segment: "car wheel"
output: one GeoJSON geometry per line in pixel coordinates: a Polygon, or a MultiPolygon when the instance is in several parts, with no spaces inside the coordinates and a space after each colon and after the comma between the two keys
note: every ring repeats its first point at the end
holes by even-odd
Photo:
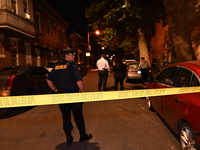
{"type": "Polygon", "coordinates": [[[149,97],[146,97],[146,105],[149,110],[153,111],[155,109],[153,109],[151,101],[149,97]]]}
{"type": "Polygon", "coordinates": [[[191,128],[187,123],[183,123],[182,125],[181,123],[179,135],[180,140],[181,150],[197,150],[199,149],[197,143],[193,132],[191,128]]]}

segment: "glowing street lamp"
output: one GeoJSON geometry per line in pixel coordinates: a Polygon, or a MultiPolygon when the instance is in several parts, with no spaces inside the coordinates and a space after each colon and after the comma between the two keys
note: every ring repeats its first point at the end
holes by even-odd
{"type": "Polygon", "coordinates": [[[90,38],[91,34],[95,33],[96,35],[100,35],[100,31],[98,30],[95,31],[90,33],[88,31],[88,34],[87,39],[88,37],[87,41],[88,39],[87,44],[87,50],[89,51],[86,52],[87,62],[87,68],[91,67],[90,66],[89,62],[91,61],[89,61],[90,57],[90,53],[91,49],[90,44],[90,38]]]}
{"type": "Polygon", "coordinates": [[[88,31],[88,42],[87,40],[88,46],[88,51],[92,50],[91,49],[90,44],[90,38],[91,34],[95,33],[96,35],[100,35],[100,31],[98,30],[95,31],[90,33],[88,31]]]}

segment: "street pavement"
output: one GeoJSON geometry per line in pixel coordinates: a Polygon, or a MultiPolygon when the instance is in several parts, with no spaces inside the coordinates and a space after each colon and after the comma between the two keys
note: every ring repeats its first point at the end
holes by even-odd
{"type": "MultiPolygon", "coordinates": [[[[65,136],[62,127],[62,120],[58,105],[51,105],[23,108],[12,109],[0,117],[0,148],[3,150],[179,150],[179,142],[170,130],[165,124],[157,115],[156,113],[148,110],[145,106],[145,99],[126,99],[110,101],[96,102],[88,102],[83,105],[84,111],[83,109],[87,132],[92,134],[93,138],[89,141],[80,143],[79,138],[78,131],[73,120],[74,129],[72,133],[74,138],[74,142],[71,146],[65,145],[65,136]]],[[[94,71],[87,74],[83,79],[85,87],[85,91],[88,92],[97,91],[98,73],[94,71]]],[[[125,90],[144,88],[141,84],[133,82],[134,83],[125,83],[125,90]]],[[[108,79],[108,83],[107,84],[108,90],[113,90],[114,80],[112,72],[108,79]]]]}

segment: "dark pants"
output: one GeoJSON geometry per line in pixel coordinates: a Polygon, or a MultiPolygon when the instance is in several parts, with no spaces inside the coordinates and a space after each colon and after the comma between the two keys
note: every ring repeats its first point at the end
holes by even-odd
{"type": "Polygon", "coordinates": [[[105,91],[106,90],[106,86],[108,75],[108,71],[104,70],[106,71],[99,71],[98,73],[99,75],[98,88],[99,91],[104,90],[105,91]]]}
{"type": "Polygon", "coordinates": [[[124,90],[124,78],[122,79],[115,79],[115,81],[114,90],[118,90],[118,83],[120,83],[120,90],[124,90]]]}
{"type": "Polygon", "coordinates": [[[148,75],[149,70],[144,68],[145,69],[141,69],[142,82],[144,85],[146,81],[147,83],[148,75]]]}
{"type": "Polygon", "coordinates": [[[75,121],[80,134],[81,136],[81,134],[85,134],[85,124],[82,111],[82,103],[72,103],[70,104],[60,104],[59,106],[62,113],[63,123],[63,128],[66,135],[66,136],[70,136],[71,134],[71,132],[73,128],[73,126],[71,122],[71,111],[73,115],[75,121]]]}

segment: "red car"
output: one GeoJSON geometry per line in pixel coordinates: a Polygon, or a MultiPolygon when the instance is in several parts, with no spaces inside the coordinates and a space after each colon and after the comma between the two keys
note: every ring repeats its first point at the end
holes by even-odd
{"type": "MultiPolygon", "coordinates": [[[[164,120],[179,137],[180,141],[181,149],[184,150],[200,150],[200,92],[198,93],[192,93],[184,94],[170,95],[162,96],[148,97],[146,102],[147,106],[150,110],[155,110],[164,120]]],[[[147,84],[147,88],[152,89],[162,88],[185,87],[200,86],[200,61],[187,61],[189,62],[184,62],[172,64],[168,66],[163,70],[155,77],[149,79],[147,84]]]]}

